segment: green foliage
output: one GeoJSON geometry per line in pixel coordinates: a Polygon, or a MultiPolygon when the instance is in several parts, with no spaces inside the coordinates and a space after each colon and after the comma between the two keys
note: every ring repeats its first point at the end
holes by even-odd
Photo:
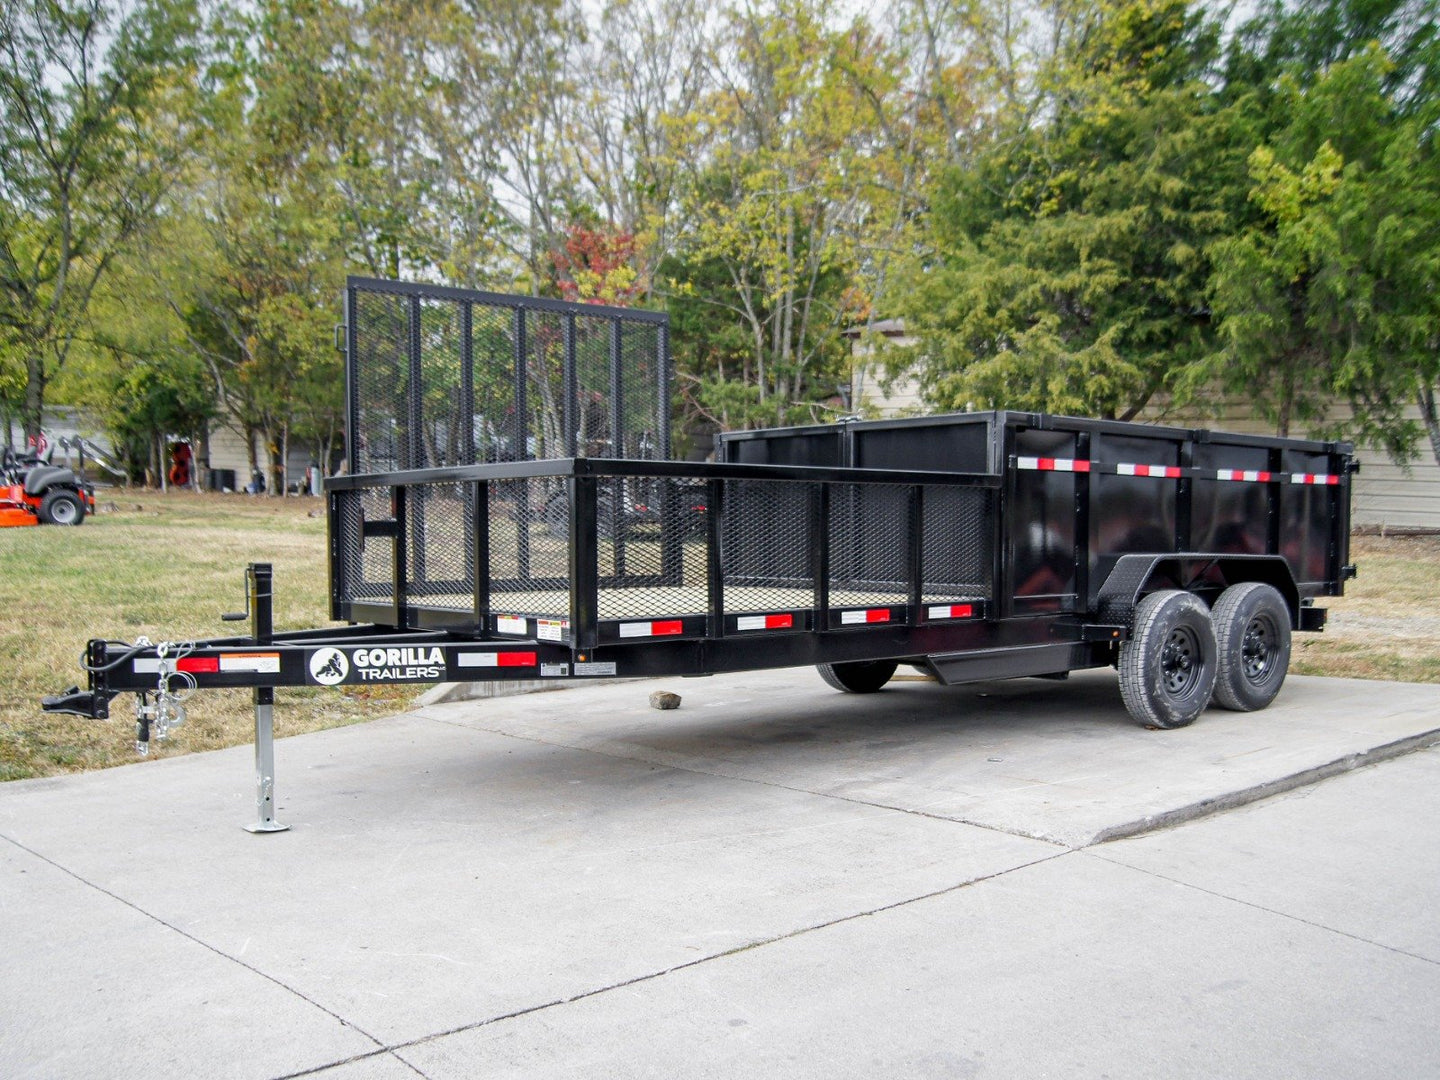
{"type": "MultiPolygon", "coordinates": [[[[1071,0],[1053,5],[906,0],[865,10],[821,0],[703,5],[694,0],[611,0],[591,8],[561,0],[215,0],[201,25],[192,0],[18,0],[0,13],[0,412],[35,426],[49,383],[100,411],[122,442],[228,422],[278,455],[296,439],[322,457],[340,436],[342,377],[329,332],[346,272],[669,308],[683,422],[730,428],[820,420],[832,414],[851,372],[849,333],[899,315],[919,345],[890,357],[894,375],[914,365],[931,408],[1010,407],[1124,417],[1163,402],[1208,406],[1219,394],[1242,395],[1281,430],[1347,432],[1408,455],[1419,430],[1404,418],[1417,399],[1428,413],[1440,375],[1440,164],[1440,38],[1429,0],[1269,0],[1232,25],[1193,0],[1071,0]]],[[[537,368],[534,400],[561,405],[537,368]]],[[[499,383],[476,388],[489,401],[511,392],[499,383]]],[[[1428,424],[1440,456],[1440,419],[1428,424]]]]}
{"type": "Polygon", "coordinates": [[[47,385],[62,370],[77,337],[85,330],[91,300],[117,256],[148,225],[184,157],[191,125],[185,93],[192,76],[192,40],[197,28],[191,0],[139,0],[118,14],[100,0],[15,0],[0,7],[0,287],[0,320],[25,362],[24,422],[28,433],[37,433],[47,385]]]}
{"type": "MultiPolygon", "coordinates": [[[[1405,407],[1425,397],[1440,375],[1440,241],[1433,226],[1440,217],[1440,164],[1434,139],[1437,102],[1436,36],[1433,23],[1412,23],[1410,5],[1390,3],[1331,3],[1271,14],[1270,36],[1257,47],[1255,26],[1245,47],[1288,58],[1288,67],[1277,81],[1254,88],[1235,106],[1259,117],[1265,135],[1248,158],[1248,213],[1234,235],[1213,244],[1211,291],[1222,346],[1197,373],[1250,400],[1283,433],[1299,427],[1318,432],[1342,432],[1385,447],[1399,461],[1413,455],[1419,427],[1405,418],[1405,407]]],[[[1242,70],[1257,70],[1254,60],[1231,65],[1242,70]]]]}
{"type": "Polygon", "coordinates": [[[943,408],[1009,407],[1105,416],[1132,416],[1207,351],[1204,248],[1227,224],[1224,187],[1234,165],[1204,79],[1214,54],[1216,28],[1176,0],[1125,2],[1088,5],[1070,48],[1046,65],[1040,107],[1054,118],[1035,124],[1030,108],[1007,116],[975,162],[952,167],[941,180],[931,213],[931,251],[913,270],[900,308],[922,344],[901,361],[918,361],[927,398],[943,408]]]}

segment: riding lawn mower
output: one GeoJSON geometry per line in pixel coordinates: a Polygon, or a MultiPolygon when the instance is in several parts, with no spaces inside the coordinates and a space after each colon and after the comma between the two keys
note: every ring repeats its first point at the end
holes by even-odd
{"type": "Polygon", "coordinates": [[[50,454],[19,456],[7,445],[0,460],[0,527],[41,525],[41,523],[80,526],[86,514],[95,511],[94,487],[71,469],[50,464],[50,454]]]}

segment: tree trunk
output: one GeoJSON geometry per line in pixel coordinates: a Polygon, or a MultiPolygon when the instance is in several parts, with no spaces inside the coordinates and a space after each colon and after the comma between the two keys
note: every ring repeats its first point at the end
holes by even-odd
{"type": "Polygon", "coordinates": [[[192,465],[197,486],[197,490],[206,490],[210,484],[210,455],[209,424],[202,424],[197,434],[197,438],[192,465]]]}
{"type": "Polygon", "coordinates": [[[164,458],[163,435],[159,430],[152,430],[151,437],[150,457],[156,482],[155,486],[163,493],[167,492],[168,480],[164,458]]]}
{"type": "Polygon", "coordinates": [[[1292,367],[1286,363],[1282,378],[1281,396],[1276,433],[1279,437],[1288,437],[1290,432],[1291,417],[1295,394],[1295,375],[1292,367]]]}
{"type": "Polygon", "coordinates": [[[287,420],[282,426],[279,447],[279,469],[280,495],[289,496],[288,468],[289,454],[289,425],[287,420]]]}
{"type": "Polygon", "coordinates": [[[38,439],[42,428],[44,392],[47,382],[43,357],[38,348],[30,352],[27,361],[27,377],[24,408],[22,416],[25,437],[38,439]]]}
{"type": "Polygon", "coordinates": [[[257,430],[254,425],[244,424],[244,431],[247,453],[248,474],[245,478],[244,483],[239,485],[240,490],[247,490],[254,481],[255,475],[259,472],[256,445],[257,430]]]}

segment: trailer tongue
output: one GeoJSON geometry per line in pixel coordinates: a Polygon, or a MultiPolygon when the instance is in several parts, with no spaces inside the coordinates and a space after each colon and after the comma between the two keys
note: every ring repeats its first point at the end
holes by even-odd
{"type": "Polygon", "coordinates": [[[618,452],[666,448],[668,347],[662,321],[635,322],[635,313],[544,302],[553,353],[539,351],[525,300],[352,280],[346,308],[353,474],[327,480],[332,618],[348,627],[275,633],[269,566],[249,568],[249,636],[159,645],[92,640],[85,656],[90,685],[44,701],[44,708],[103,718],[116,693],[138,694],[137,749],[183,720],[183,695],[208,686],[255,689],[258,830],[274,830],[271,710],[274,686],[692,675],[816,664],[829,684],[847,692],[879,691],[899,664],[912,664],[946,684],[1117,666],[1121,698],[1134,718],[1158,729],[1189,724],[1213,701],[1230,709],[1262,709],[1281,690],[1293,631],[1320,630],[1325,614],[1313,600],[1342,592],[1349,566],[1350,446],[1000,411],[721,435],[713,464],[626,457],[618,452]],[[646,395],[627,373],[637,360],[626,335],[637,329],[658,390],[646,395]],[[506,460],[533,450],[545,428],[570,454],[556,460],[506,460]],[[380,394],[370,368],[383,356],[405,393],[380,394]],[[480,342],[508,365],[499,377],[476,362],[480,342]],[[459,365],[431,364],[436,342],[455,350],[459,365]],[[364,306],[377,297],[392,319],[366,319],[364,306]],[[609,386],[595,415],[586,381],[609,386]]]}

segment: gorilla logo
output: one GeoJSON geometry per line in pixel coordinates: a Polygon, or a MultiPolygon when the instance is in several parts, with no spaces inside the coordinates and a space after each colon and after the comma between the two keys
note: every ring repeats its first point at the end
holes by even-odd
{"type": "Polygon", "coordinates": [[[322,648],[312,654],[309,663],[309,669],[312,676],[317,682],[326,685],[333,685],[343,682],[349,671],[349,662],[342,652],[333,648],[322,648]]]}

